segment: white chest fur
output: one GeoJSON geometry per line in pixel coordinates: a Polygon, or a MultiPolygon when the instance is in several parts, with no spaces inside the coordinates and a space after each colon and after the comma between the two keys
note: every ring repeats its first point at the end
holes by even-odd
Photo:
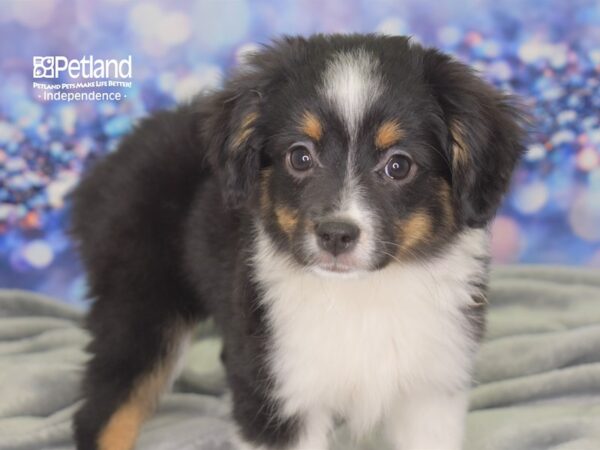
{"type": "Polygon", "coordinates": [[[433,385],[439,389],[456,389],[469,383],[472,356],[475,345],[466,327],[465,309],[471,305],[474,289],[469,282],[480,280],[485,276],[483,265],[477,258],[487,253],[487,237],[485,231],[466,232],[444,256],[423,264],[391,265],[381,270],[355,278],[326,278],[298,268],[275,251],[264,235],[259,238],[258,251],[254,263],[258,280],[265,291],[264,298],[273,339],[273,350],[270,363],[275,382],[275,395],[282,403],[285,415],[318,411],[343,416],[357,435],[367,432],[391,406],[390,401],[400,393],[433,385]]]}

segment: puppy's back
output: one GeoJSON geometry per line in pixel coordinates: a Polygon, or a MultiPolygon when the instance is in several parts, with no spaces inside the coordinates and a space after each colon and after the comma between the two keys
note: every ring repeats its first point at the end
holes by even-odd
{"type": "Polygon", "coordinates": [[[193,112],[192,106],[185,106],[172,111],[160,112],[141,122],[120,144],[116,152],[107,156],[90,170],[73,194],[72,219],[71,228],[89,278],[91,295],[98,296],[106,285],[117,286],[122,282],[131,283],[133,278],[150,276],[153,266],[159,273],[179,266],[183,223],[189,211],[193,197],[200,184],[208,175],[204,162],[203,150],[197,131],[199,116],[193,112]]]}

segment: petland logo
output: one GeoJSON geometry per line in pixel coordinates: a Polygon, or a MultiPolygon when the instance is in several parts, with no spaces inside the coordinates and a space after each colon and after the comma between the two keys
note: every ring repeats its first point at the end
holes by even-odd
{"type": "Polygon", "coordinates": [[[112,59],[96,59],[92,55],[77,59],[70,59],[64,56],[33,56],[33,78],[38,79],[55,79],[66,73],[71,79],[102,79],[106,78],[119,79],[131,79],[132,75],[132,55],[120,60],[112,59]]]}
{"type": "Polygon", "coordinates": [[[112,59],[97,59],[90,55],[77,59],[71,59],[64,56],[33,56],[33,82],[32,87],[38,99],[44,101],[61,101],[65,102],[80,101],[120,101],[127,98],[127,94],[124,90],[132,88],[132,55],[120,60],[112,59]]]}

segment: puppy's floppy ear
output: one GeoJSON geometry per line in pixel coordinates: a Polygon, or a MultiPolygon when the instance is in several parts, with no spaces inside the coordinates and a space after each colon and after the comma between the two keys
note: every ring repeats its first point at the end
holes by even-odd
{"type": "Polygon", "coordinates": [[[448,131],[447,148],[452,167],[452,181],[454,195],[461,208],[461,214],[466,224],[472,227],[483,227],[492,219],[509,184],[513,170],[524,150],[525,127],[527,120],[522,110],[510,96],[501,93],[475,75],[472,70],[463,64],[433,49],[427,49],[424,56],[424,74],[442,110],[443,119],[448,131]]]}
{"type": "Polygon", "coordinates": [[[232,208],[241,208],[252,195],[258,179],[260,169],[262,140],[260,129],[261,116],[260,107],[262,96],[250,77],[241,78],[231,80],[224,89],[209,96],[198,99],[201,111],[201,120],[200,129],[208,163],[219,179],[225,203],[232,208]]]}

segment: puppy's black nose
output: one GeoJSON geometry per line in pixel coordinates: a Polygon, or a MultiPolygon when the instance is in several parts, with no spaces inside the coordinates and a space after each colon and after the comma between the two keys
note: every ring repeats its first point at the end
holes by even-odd
{"type": "Polygon", "coordinates": [[[355,246],[360,234],[360,229],[352,223],[344,221],[328,221],[320,223],[316,228],[316,231],[318,243],[321,248],[329,252],[335,256],[350,250],[355,246]]]}

